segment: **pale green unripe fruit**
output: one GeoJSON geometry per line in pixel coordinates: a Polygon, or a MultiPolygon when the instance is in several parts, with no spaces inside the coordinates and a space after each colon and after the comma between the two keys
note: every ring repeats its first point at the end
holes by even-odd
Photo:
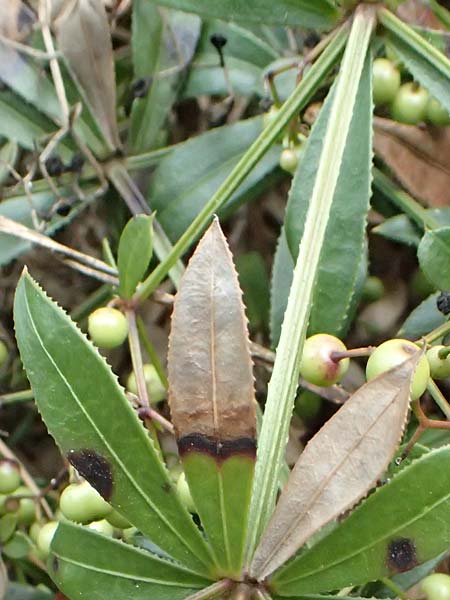
{"type": "Polygon", "coordinates": [[[424,578],[421,583],[420,586],[423,592],[426,596],[427,600],[450,600],[450,576],[442,573],[434,573],[424,578]]]}
{"type": "Polygon", "coordinates": [[[373,98],[376,105],[391,103],[395,98],[400,87],[401,81],[400,72],[390,60],[386,58],[377,58],[373,64],[373,98]]]}
{"type": "Polygon", "coordinates": [[[345,374],[349,366],[349,359],[347,358],[338,361],[334,361],[330,358],[333,352],[345,352],[347,349],[343,342],[334,336],[327,334],[317,334],[310,337],[305,341],[300,366],[300,374],[307,382],[323,387],[327,387],[332,385],[339,381],[345,374]]]}
{"type": "Polygon", "coordinates": [[[5,343],[1,340],[0,341],[0,369],[5,364],[8,358],[9,354],[8,349],[5,343]]]}
{"type": "Polygon", "coordinates": [[[393,119],[399,122],[407,124],[415,125],[424,120],[426,115],[426,111],[429,97],[428,91],[414,83],[406,83],[400,87],[398,92],[391,106],[391,115],[393,119]]]}
{"type": "MultiPolygon", "coordinates": [[[[400,364],[410,358],[419,349],[413,342],[403,339],[391,339],[378,346],[371,355],[368,360],[366,368],[366,376],[368,381],[400,364]]],[[[430,375],[430,368],[426,356],[422,356],[417,366],[412,380],[411,391],[411,399],[416,400],[423,394],[427,386],[430,375]]]]}
{"type": "Polygon", "coordinates": [[[185,505],[189,512],[193,513],[197,512],[186,478],[184,472],[180,476],[177,483],[177,491],[179,495],[181,502],[185,505]]]}
{"type": "Polygon", "coordinates": [[[431,123],[436,126],[445,126],[450,124],[450,116],[448,112],[436,98],[430,98],[427,105],[426,116],[427,120],[431,123]]]}
{"type": "Polygon", "coordinates": [[[281,168],[286,171],[292,174],[295,173],[301,156],[302,150],[301,146],[286,148],[281,152],[280,157],[279,163],[281,168]]]}
{"type": "Polygon", "coordinates": [[[55,533],[59,523],[56,521],[50,521],[42,526],[39,532],[37,539],[37,547],[46,558],[50,553],[50,546],[55,533]]]}
{"type": "Polygon", "coordinates": [[[432,378],[437,379],[443,379],[450,376],[450,354],[443,359],[439,358],[439,351],[446,347],[442,345],[437,345],[432,347],[427,351],[426,356],[428,360],[430,368],[430,373],[432,378]]]}
{"type": "MultiPolygon", "coordinates": [[[[19,500],[17,512],[18,522],[24,525],[30,525],[35,521],[36,517],[36,504],[33,498],[22,498],[19,500]]],[[[14,492],[11,496],[34,496],[31,490],[25,486],[19,486],[14,492]]]]}
{"type": "Polygon", "coordinates": [[[61,512],[69,520],[81,523],[85,523],[102,519],[111,511],[111,507],[86,480],[79,484],[71,484],[65,488],[61,495],[59,504],[61,512]]]}
{"type": "Polygon", "coordinates": [[[112,349],[122,344],[128,336],[128,326],[126,318],[119,310],[108,307],[102,307],[91,313],[88,318],[88,330],[91,340],[100,348],[112,349]]]}
{"type": "Polygon", "coordinates": [[[114,527],[118,529],[126,529],[132,527],[128,520],[113,509],[106,517],[107,521],[114,527]]]}
{"type": "MultiPolygon", "coordinates": [[[[145,381],[150,402],[155,405],[166,397],[166,391],[159,377],[155,368],[152,364],[144,364],[143,367],[145,381]]],[[[137,395],[138,393],[136,382],[136,378],[134,372],[131,372],[127,380],[126,387],[129,392],[137,395]]]]}
{"type": "Polygon", "coordinates": [[[105,519],[101,519],[103,520],[94,521],[88,524],[87,527],[92,530],[105,536],[112,537],[114,533],[114,526],[105,519]]]}
{"type": "Polygon", "coordinates": [[[37,544],[38,537],[42,527],[42,523],[35,521],[35,522],[31,524],[29,531],[29,536],[32,541],[36,544],[37,544]]]}
{"type": "Polygon", "coordinates": [[[5,459],[0,461],[0,494],[4,494],[7,495],[12,493],[17,490],[21,482],[20,472],[18,463],[16,461],[5,459]]]}

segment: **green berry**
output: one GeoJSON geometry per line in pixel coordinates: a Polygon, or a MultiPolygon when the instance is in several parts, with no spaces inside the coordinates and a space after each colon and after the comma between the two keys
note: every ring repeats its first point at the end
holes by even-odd
{"type": "Polygon", "coordinates": [[[31,525],[29,529],[29,536],[32,541],[36,544],[37,544],[38,537],[42,527],[42,523],[36,521],[31,524],[31,525]]]}
{"type": "Polygon", "coordinates": [[[0,341],[0,369],[6,363],[9,355],[8,349],[5,343],[1,340],[0,341]]]}
{"type": "Polygon", "coordinates": [[[4,494],[7,495],[13,493],[19,486],[21,482],[20,471],[18,463],[16,461],[7,459],[0,460],[0,494],[4,494]]]}
{"type": "Polygon", "coordinates": [[[450,600],[450,576],[442,573],[434,573],[424,578],[421,583],[420,586],[426,596],[427,600],[450,600]]]}
{"type": "Polygon", "coordinates": [[[114,527],[118,529],[127,529],[131,526],[128,520],[113,509],[106,517],[107,521],[114,527]]]}
{"type": "Polygon", "coordinates": [[[379,277],[373,276],[369,276],[366,280],[362,291],[362,295],[363,299],[369,302],[373,302],[379,300],[384,296],[385,290],[383,282],[379,277]]]}
{"type": "Polygon", "coordinates": [[[450,376],[450,354],[444,358],[440,358],[439,355],[440,350],[444,349],[446,347],[442,345],[435,345],[428,350],[426,354],[429,364],[431,377],[435,379],[443,379],[450,376]]]}
{"type": "Polygon", "coordinates": [[[394,120],[402,123],[414,125],[424,120],[426,113],[429,95],[426,90],[415,83],[406,83],[400,87],[391,106],[391,115],[394,120]]]}
{"type": "MultiPolygon", "coordinates": [[[[155,368],[152,364],[143,364],[144,377],[149,397],[151,403],[156,404],[166,398],[166,390],[161,381],[155,368]]],[[[138,393],[135,376],[134,372],[131,372],[128,377],[126,384],[127,391],[137,395],[138,393]]]]}
{"type": "Polygon", "coordinates": [[[94,521],[88,524],[88,528],[96,532],[109,537],[112,537],[114,533],[114,526],[105,519],[101,519],[103,520],[94,521]]]}
{"type": "Polygon", "coordinates": [[[279,163],[281,168],[289,173],[294,174],[297,168],[299,161],[299,149],[293,148],[286,148],[281,152],[280,157],[279,163]]]}
{"type": "Polygon", "coordinates": [[[48,556],[50,553],[50,549],[51,543],[57,528],[60,522],[54,521],[50,521],[42,526],[38,535],[37,542],[37,546],[44,556],[48,556]]]}
{"type": "Polygon", "coordinates": [[[108,307],[102,307],[90,314],[88,320],[88,328],[89,334],[93,342],[99,347],[109,349],[115,348],[123,343],[127,337],[128,331],[128,326],[126,318],[119,310],[108,307]]]}
{"type": "Polygon", "coordinates": [[[197,512],[186,478],[184,473],[181,473],[177,483],[177,491],[179,495],[181,502],[185,505],[189,512],[193,513],[197,512]]]}
{"type": "Polygon", "coordinates": [[[391,103],[395,98],[399,90],[401,82],[400,72],[390,60],[386,58],[377,58],[373,64],[373,96],[375,105],[391,103]]]}
{"type": "Polygon", "coordinates": [[[303,378],[310,383],[323,387],[331,386],[341,379],[346,372],[349,366],[349,359],[347,358],[337,361],[330,359],[333,352],[345,352],[347,349],[343,342],[334,336],[327,334],[317,334],[305,340],[300,366],[300,373],[303,378]]]}
{"type": "Polygon", "coordinates": [[[303,390],[298,396],[296,400],[295,407],[296,414],[302,419],[306,421],[311,420],[318,416],[322,405],[322,398],[317,394],[308,390],[303,390]]]}
{"type": "Polygon", "coordinates": [[[62,513],[69,520],[81,523],[85,523],[102,519],[111,511],[111,507],[86,480],[78,484],[71,484],[65,488],[61,495],[59,505],[62,513]]]}
{"type": "Polygon", "coordinates": [[[426,117],[428,121],[432,124],[436,126],[445,126],[450,124],[450,116],[448,112],[437,99],[430,97],[427,106],[426,113],[426,117]]]}
{"type": "MultiPolygon", "coordinates": [[[[36,505],[35,500],[31,497],[27,498],[23,498],[19,499],[18,510],[17,509],[18,523],[29,526],[35,521],[36,517],[36,505]]],[[[25,486],[19,486],[13,494],[13,497],[22,495],[25,496],[33,496],[33,492],[25,486]]]]}
{"type": "MultiPolygon", "coordinates": [[[[368,381],[400,364],[410,358],[412,354],[418,351],[418,347],[413,342],[403,339],[392,339],[383,343],[375,349],[368,360],[366,368],[366,376],[368,381]]],[[[430,368],[426,356],[422,356],[417,366],[412,380],[411,391],[411,399],[416,400],[423,394],[427,386],[430,374],[430,368]]]]}

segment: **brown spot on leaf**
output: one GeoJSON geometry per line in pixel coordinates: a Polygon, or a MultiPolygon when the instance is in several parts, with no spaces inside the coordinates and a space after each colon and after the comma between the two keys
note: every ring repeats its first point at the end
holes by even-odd
{"type": "Polygon", "coordinates": [[[197,452],[207,454],[218,461],[226,460],[232,456],[241,455],[247,456],[254,459],[256,455],[256,443],[254,439],[250,438],[240,438],[232,440],[223,440],[215,439],[198,433],[194,433],[182,437],[178,441],[179,454],[183,456],[191,452],[197,452]]]}
{"type": "Polygon", "coordinates": [[[99,493],[107,501],[111,498],[113,490],[113,480],[111,468],[108,461],[94,450],[88,449],[70,450],[67,454],[67,458],[81,476],[85,478],[99,493]]]}
{"type": "Polygon", "coordinates": [[[58,571],[59,567],[59,561],[57,557],[55,556],[54,555],[51,561],[51,567],[53,572],[55,573],[58,571]]]}
{"type": "Polygon", "coordinates": [[[388,546],[387,561],[388,567],[394,572],[403,572],[411,569],[417,565],[416,550],[414,543],[409,538],[400,538],[391,541],[388,546]]]}
{"type": "Polygon", "coordinates": [[[172,488],[170,484],[166,482],[161,486],[163,491],[168,494],[172,491],[172,488]]]}

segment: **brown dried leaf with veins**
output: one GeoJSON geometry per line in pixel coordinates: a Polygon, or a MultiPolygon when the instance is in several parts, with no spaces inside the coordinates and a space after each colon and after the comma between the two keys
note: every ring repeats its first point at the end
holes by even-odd
{"type": "Polygon", "coordinates": [[[169,400],[172,416],[178,439],[195,434],[212,441],[255,440],[256,423],[252,366],[246,328],[246,319],[236,272],[228,246],[216,218],[196,249],[181,283],[174,305],[168,358],[170,387],[169,400]]]}
{"type": "Polygon", "coordinates": [[[450,127],[433,127],[421,128],[402,124],[386,119],[376,117],[374,123],[374,149],[409,193],[430,206],[435,207],[450,205],[450,127]]]}
{"type": "Polygon", "coordinates": [[[94,114],[112,149],[120,146],[116,117],[116,90],[112,43],[110,30],[104,4],[96,0],[69,0],[59,14],[55,22],[55,27],[58,46],[83,89],[94,114]]]}
{"type": "Polygon", "coordinates": [[[419,351],[406,361],[362,386],[324,426],[308,444],[297,462],[281,495],[275,511],[255,553],[249,574],[261,580],[267,577],[290,558],[309,538],[323,527],[356,504],[374,486],[386,469],[400,442],[408,414],[411,378],[421,353],[419,351]]]}

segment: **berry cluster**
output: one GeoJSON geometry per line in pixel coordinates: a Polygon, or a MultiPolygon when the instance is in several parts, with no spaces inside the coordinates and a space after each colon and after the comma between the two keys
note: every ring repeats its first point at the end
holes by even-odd
{"type": "Polygon", "coordinates": [[[431,97],[427,90],[416,83],[410,81],[402,84],[400,71],[396,64],[388,58],[377,58],[373,65],[373,98],[376,106],[388,105],[391,117],[398,122],[413,125],[426,121],[435,126],[444,126],[450,124],[450,115],[437,99],[431,97]]]}

